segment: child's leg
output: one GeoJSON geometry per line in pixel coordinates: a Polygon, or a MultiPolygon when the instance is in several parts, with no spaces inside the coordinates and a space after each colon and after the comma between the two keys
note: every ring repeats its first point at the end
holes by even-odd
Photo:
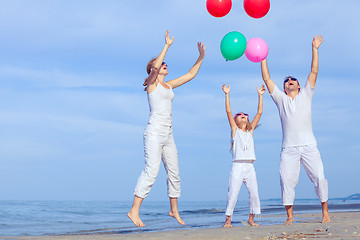
{"type": "Polygon", "coordinates": [[[260,225],[254,222],[254,218],[255,214],[249,214],[249,218],[248,222],[250,226],[258,226],[260,225]]]}
{"type": "Polygon", "coordinates": [[[232,216],[241,186],[243,178],[241,163],[234,162],[232,166],[232,168],[229,179],[228,194],[227,200],[226,213],[225,211],[226,216],[232,216]]]}
{"type": "Polygon", "coordinates": [[[249,194],[249,208],[250,212],[249,217],[249,224],[252,226],[257,226],[259,225],[254,222],[254,218],[255,214],[261,214],[260,203],[259,195],[258,192],[258,188],[255,170],[254,165],[251,163],[247,164],[247,175],[246,175],[244,183],[248,190],[249,194]]]}

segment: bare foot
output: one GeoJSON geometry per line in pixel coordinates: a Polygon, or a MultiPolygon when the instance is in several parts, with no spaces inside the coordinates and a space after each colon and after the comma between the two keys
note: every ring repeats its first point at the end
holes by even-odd
{"type": "Polygon", "coordinates": [[[249,225],[252,226],[259,226],[259,224],[258,224],[253,221],[248,221],[249,225]]]}
{"type": "Polygon", "coordinates": [[[180,217],[179,213],[177,212],[175,212],[171,210],[169,213],[169,217],[170,216],[174,218],[178,221],[179,224],[184,225],[185,225],[185,223],[180,217]]]}
{"type": "Polygon", "coordinates": [[[294,221],[293,217],[288,217],[286,221],[285,220],[284,225],[292,225],[294,221]]]}
{"type": "Polygon", "coordinates": [[[141,227],[145,227],[144,223],[141,220],[138,213],[134,213],[130,210],[127,215],[132,221],[136,226],[141,227]]]}
{"type": "Polygon", "coordinates": [[[231,218],[226,218],[226,219],[225,223],[223,227],[227,228],[231,228],[232,226],[231,222],[231,218]]]}
{"type": "Polygon", "coordinates": [[[323,216],[322,222],[320,223],[330,223],[331,221],[330,217],[328,213],[325,213],[323,216]]]}

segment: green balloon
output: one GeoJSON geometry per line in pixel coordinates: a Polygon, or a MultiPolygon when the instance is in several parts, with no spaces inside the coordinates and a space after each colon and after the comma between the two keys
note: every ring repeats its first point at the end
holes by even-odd
{"type": "Polygon", "coordinates": [[[226,60],[235,60],[241,57],[244,53],[246,49],[247,44],[245,36],[241,33],[236,31],[232,31],[225,35],[222,40],[220,45],[220,49],[223,56],[226,60]]]}

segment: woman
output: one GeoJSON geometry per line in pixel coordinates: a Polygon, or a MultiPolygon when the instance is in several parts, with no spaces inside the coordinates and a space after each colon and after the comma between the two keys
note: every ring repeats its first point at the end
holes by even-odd
{"type": "Polygon", "coordinates": [[[167,173],[167,178],[168,194],[170,202],[170,207],[169,216],[173,217],[182,225],[186,225],[180,217],[177,207],[177,199],[180,195],[180,181],[177,151],[172,132],[171,104],[174,97],[173,89],[182,85],[193,79],[197,75],[205,55],[205,51],[206,47],[200,42],[197,43],[199,54],[198,59],[188,73],[176,79],[165,82],[165,77],[168,73],[167,65],[163,62],[168,49],[173,43],[174,37],[170,38],[167,30],[165,36],[165,46],[157,58],[150,61],[147,66],[147,70],[148,76],[143,84],[147,93],[150,109],[149,121],[144,134],[145,167],[138,179],[134,194],[133,206],[127,215],[133,222],[137,226],[144,227],[145,225],[141,220],[139,214],[139,209],[144,199],[148,194],[158,174],[162,160],[167,173]]]}

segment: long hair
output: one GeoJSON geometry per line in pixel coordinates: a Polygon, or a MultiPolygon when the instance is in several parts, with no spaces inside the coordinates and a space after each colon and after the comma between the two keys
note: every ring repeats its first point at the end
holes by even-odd
{"type": "MultiPolygon", "coordinates": [[[[154,63],[156,59],[157,58],[152,58],[148,63],[146,67],[146,71],[148,75],[149,75],[151,71],[151,67],[152,68],[154,63]]],[[[144,90],[145,92],[147,89],[147,78],[149,77],[145,78],[143,85],[145,87],[144,90]]]]}

